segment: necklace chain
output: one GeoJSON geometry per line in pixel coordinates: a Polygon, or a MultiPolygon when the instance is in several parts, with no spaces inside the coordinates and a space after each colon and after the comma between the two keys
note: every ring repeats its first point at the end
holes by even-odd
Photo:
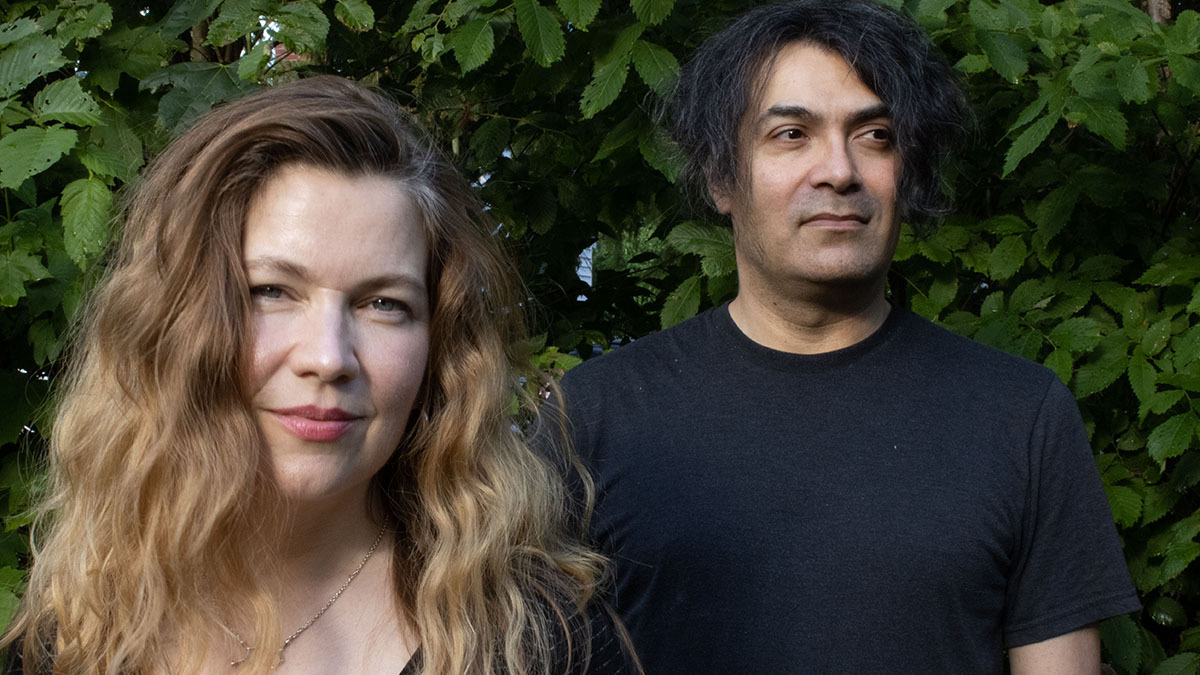
{"type": "MultiPolygon", "coordinates": [[[[283,663],[283,652],[289,645],[324,615],[346,590],[360,573],[379,546],[386,531],[386,521],[379,531],[374,541],[355,569],[320,609],[302,625],[285,639],[278,651],[278,657],[273,667],[277,667],[283,663]]],[[[230,630],[230,632],[246,653],[243,657],[230,662],[230,667],[236,667],[248,660],[253,649],[237,632],[230,630]]]]}

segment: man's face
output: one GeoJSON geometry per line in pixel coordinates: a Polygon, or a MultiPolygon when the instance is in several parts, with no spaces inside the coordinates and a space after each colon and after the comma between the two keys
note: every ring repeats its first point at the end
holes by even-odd
{"type": "Polygon", "coordinates": [[[770,288],[798,284],[835,285],[882,281],[893,254],[898,234],[896,201],[900,159],[893,142],[892,126],[881,100],[863,83],[841,55],[812,45],[794,42],[781,49],[767,76],[761,100],[747,111],[741,132],[746,190],[730,194],[714,189],[716,206],[733,220],[740,282],[744,293],[753,287],[770,288]]]}

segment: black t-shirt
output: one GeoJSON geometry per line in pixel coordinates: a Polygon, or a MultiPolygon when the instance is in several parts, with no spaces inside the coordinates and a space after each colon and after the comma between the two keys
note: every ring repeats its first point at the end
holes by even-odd
{"type": "Polygon", "coordinates": [[[562,382],[572,437],[598,485],[592,535],[614,564],[613,604],[622,616],[649,675],[673,673],[1001,673],[1004,648],[1037,642],[1138,607],[1075,401],[1052,371],[965,339],[897,307],[876,334],[849,348],[818,355],[795,355],[765,348],[740,333],[724,306],[576,367],[562,382]]]}

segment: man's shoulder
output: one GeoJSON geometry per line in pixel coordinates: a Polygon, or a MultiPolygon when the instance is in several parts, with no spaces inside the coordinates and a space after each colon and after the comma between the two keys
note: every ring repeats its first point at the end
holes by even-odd
{"type": "Polygon", "coordinates": [[[628,342],[598,356],[589,359],[572,369],[564,376],[563,385],[568,389],[586,381],[589,385],[602,384],[608,381],[625,381],[630,373],[644,373],[650,370],[679,365],[681,360],[687,361],[703,358],[698,352],[710,345],[711,313],[718,310],[708,310],[677,325],[628,342]]]}
{"type": "Polygon", "coordinates": [[[999,348],[959,334],[910,312],[906,322],[909,326],[908,336],[897,355],[900,369],[905,369],[917,380],[944,390],[954,396],[972,397],[992,403],[1023,401],[1034,403],[1040,402],[1052,389],[1065,387],[1054,372],[1045,366],[999,348]]]}

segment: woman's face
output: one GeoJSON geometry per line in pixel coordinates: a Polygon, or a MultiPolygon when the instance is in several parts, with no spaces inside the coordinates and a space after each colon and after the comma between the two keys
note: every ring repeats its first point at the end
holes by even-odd
{"type": "Polygon", "coordinates": [[[364,495],[370,480],[399,445],[419,390],[427,360],[430,312],[427,287],[427,251],[419,214],[406,192],[395,181],[380,177],[355,177],[294,165],[269,178],[251,203],[243,239],[243,259],[253,303],[253,409],[266,441],[275,478],[286,496],[305,503],[364,495]]]}

